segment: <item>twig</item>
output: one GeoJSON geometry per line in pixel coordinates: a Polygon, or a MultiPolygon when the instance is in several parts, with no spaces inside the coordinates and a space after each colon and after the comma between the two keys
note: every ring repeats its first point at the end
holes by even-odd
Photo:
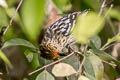
{"type": "Polygon", "coordinates": [[[116,64],[110,63],[106,61],[103,60],[103,62],[110,65],[116,67],[114,66],[118,66],[116,64]]]}
{"type": "Polygon", "coordinates": [[[68,55],[56,61],[44,66],[32,72],[31,72],[28,74],[29,76],[34,74],[35,73],[40,71],[41,70],[53,65],[69,57],[73,55],[75,53],[73,52],[68,55]]]}
{"type": "MultiPolygon", "coordinates": [[[[86,59],[86,56],[83,55],[83,60],[82,60],[79,68],[77,73],[79,74],[80,72],[80,75],[82,71],[82,67],[86,59]]],[[[81,54],[80,53],[80,55],[81,55],[81,54]]]]}
{"type": "Polygon", "coordinates": [[[110,43],[105,43],[107,44],[104,44],[100,50],[104,50],[109,44],[110,43]]]}
{"type": "Polygon", "coordinates": [[[109,9],[107,11],[104,17],[105,18],[113,7],[113,4],[111,4],[109,9]]]}
{"type": "Polygon", "coordinates": [[[112,43],[114,44],[107,45],[102,47],[100,50],[105,50],[112,46],[118,44],[116,43],[112,43]]]}
{"type": "Polygon", "coordinates": [[[23,1],[24,0],[20,0],[20,1],[16,9],[14,14],[11,19],[8,25],[3,34],[4,36],[5,34],[11,25],[15,16],[19,9],[23,1]]]}
{"type": "MultiPolygon", "coordinates": [[[[85,61],[86,57],[86,55],[85,57],[82,53],[78,52],[77,53],[83,56],[83,60],[82,60],[79,68],[77,73],[78,75],[80,72],[80,75],[82,71],[82,67],[85,61]]],[[[88,45],[85,45],[83,52],[84,53],[87,51],[88,45]]]]}
{"type": "Polygon", "coordinates": [[[105,6],[106,0],[104,0],[102,4],[99,12],[99,17],[101,15],[103,11],[105,6]]]}

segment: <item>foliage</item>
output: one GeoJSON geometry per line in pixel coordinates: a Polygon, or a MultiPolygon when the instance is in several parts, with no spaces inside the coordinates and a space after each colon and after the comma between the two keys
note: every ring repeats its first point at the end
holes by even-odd
{"type": "MultiPolygon", "coordinates": [[[[58,79],[67,80],[105,80],[116,80],[119,74],[120,74],[119,69],[120,71],[120,60],[119,62],[120,57],[118,53],[119,53],[120,46],[116,47],[118,43],[119,45],[120,35],[119,29],[120,25],[120,2],[116,0],[116,1],[111,2],[115,6],[110,8],[110,4],[109,0],[106,0],[106,2],[102,11],[102,14],[99,14],[102,3],[103,0],[49,0],[23,0],[20,10],[16,12],[16,16],[14,16],[14,20],[12,24],[7,31],[5,35],[1,35],[1,32],[0,35],[0,69],[0,80],[3,79],[10,79],[12,80],[16,78],[18,80],[26,78],[26,79],[31,80],[60,80],[58,79]],[[45,28],[47,23],[51,23],[50,22],[52,19],[49,20],[49,16],[51,16],[50,13],[55,14],[58,12],[62,12],[59,14],[65,14],[70,12],[79,11],[85,10],[86,9],[91,9],[83,15],[81,15],[77,17],[77,21],[75,27],[71,33],[75,38],[75,39],[78,44],[82,44],[83,49],[81,47],[79,51],[83,54],[76,55],[73,55],[62,60],[57,62],[44,59],[40,55],[39,47],[40,43],[39,43],[42,38],[41,35],[43,35],[42,30],[44,28],[45,28]],[[14,61],[19,64],[22,65],[22,69],[19,71],[23,71],[22,72],[20,76],[16,76],[17,72],[16,71],[16,64],[11,64],[15,62],[14,61]],[[23,58],[24,62],[20,64],[18,59],[10,52],[16,53],[17,55],[18,51],[23,58]],[[41,71],[38,70],[35,74],[29,75],[29,73],[37,69],[40,68],[41,71]],[[79,74],[79,67],[82,67],[79,74]],[[115,49],[116,53],[113,52],[113,49],[115,49]],[[5,78],[6,74],[8,78],[5,78]],[[115,45],[113,46],[111,48],[111,45],[115,45]],[[84,56],[86,57],[84,61],[84,56]],[[16,48],[18,48],[17,50],[16,52],[16,48]],[[25,68],[27,65],[27,69],[25,68]],[[14,71],[15,74],[13,74],[14,71]],[[26,76],[27,73],[27,78],[26,76]]],[[[14,14],[16,9],[16,5],[18,5],[20,0],[0,0],[0,29],[1,31],[3,27],[8,25],[11,18],[14,14]]],[[[54,19],[54,15],[51,17],[54,19]]],[[[59,58],[63,58],[65,57],[61,57],[59,58]]],[[[20,57],[20,61],[22,61],[21,59],[20,57]]]]}

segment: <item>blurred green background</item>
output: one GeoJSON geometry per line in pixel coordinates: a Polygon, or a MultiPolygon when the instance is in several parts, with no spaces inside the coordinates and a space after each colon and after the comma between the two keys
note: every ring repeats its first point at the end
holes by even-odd
{"type": "MultiPolygon", "coordinates": [[[[86,9],[90,9],[91,10],[89,11],[94,13],[92,17],[90,14],[90,18],[91,22],[87,22],[86,20],[90,21],[89,20],[87,16],[83,22],[83,26],[86,26],[86,28],[82,30],[78,30],[81,29],[82,28],[75,28],[77,29],[73,32],[77,38],[77,34],[83,34],[82,39],[83,43],[86,38],[91,37],[94,35],[97,35],[98,37],[93,38],[94,44],[99,50],[101,46],[102,46],[107,43],[111,44],[115,41],[119,41],[119,36],[113,40],[114,36],[119,33],[120,29],[120,0],[106,0],[106,4],[101,19],[99,19],[99,23],[100,25],[100,21],[104,18],[104,25],[96,30],[98,32],[94,32],[95,27],[89,27],[89,24],[94,24],[96,16],[99,13],[103,0],[23,0],[23,2],[19,10],[14,17],[13,23],[7,31],[7,33],[2,37],[1,38],[1,45],[3,42],[4,46],[4,49],[0,49],[4,52],[0,54],[5,54],[8,58],[13,66],[12,70],[3,62],[5,58],[4,59],[0,58],[0,71],[5,75],[0,75],[0,80],[54,80],[53,78],[47,79],[42,78],[39,76],[43,76],[46,74],[50,76],[46,73],[45,72],[40,75],[37,75],[41,73],[42,72],[37,72],[36,74],[29,76],[28,77],[28,73],[42,66],[51,62],[40,57],[35,50],[39,48],[39,45],[43,37],[43,29],[50,26],[50,25],[64,15],[70,12],[78,11],[82,11],[86,9]],[[111,9],[110,7],[112,3],[113,7],[111,9]],[[12,43],[9,42],[9,40],[12,40],[12,43]],[[111,38],[111,41],[107,42],[109,38],[109,41],[111,38]],[[87,37],[83,37],[85,34],[87,37]],[[106,15],[107,17],[104,16],[106,15]],[[90,30],[85,30],[88,29],[90,30]],[[19,45],[21,46],[16,46],[19,45]],[[7,47],[10,46],[12,47],[7,47]]],[[[21,0],[0,0],[0,31],[3,27],[8,25],[11,18],[15,12],[15,10],[20,1],[21,0]]],[[[94,78],[96,80],[114,80],[120,77],[120,70],[119,66],[115,67],[114,66],[103,63],[104,65],[104,73],[101,72],[104,78],[96,78],[90,75],[89,76],[87,75],[91,80],[94,78]]],[[[109,49],[105,50],[112,58],[114,57],[118,62],[119,64],[120,57],[119,55],[120,51],[120,47],[118,43],[117,49],[115,46],[109,48],[109,49]]],[[[62,78],[55,78],[55,80],[75,80],[71,78],[66,79],[62,78]]],[[[76,66],[78,66],[78,63],[71,64],[71,65],[76,67],[73,68],[77,69],[76,66]]],[[[72,63],[70,62],[75,58],[71,58],[67,60],[68,63],[72,63]]],[[[79,43],[82,43],[80,40],[81,35],[77,39],[79,43]]],[[[89,61],[92,58],[90,58],[86,60],[90,65],[89,61]]],[[[87,64],[84,64],[86,71],[87,69],[87,64]]],[[[49,73],[51,76],[51,72],[48,68],[49,73]]],[[[8,60],[7,64],[10,65],[9,61],[8,60]]],[[[78,61],[77,58],[75,62],[78,61]]],[[[76,25],[79,26],[79,24],[76,25]]],[[[108,59],[110,58],[109,56],[108,59]]],[[[83,74],[86,75],[85,73],[83,74]]]]}

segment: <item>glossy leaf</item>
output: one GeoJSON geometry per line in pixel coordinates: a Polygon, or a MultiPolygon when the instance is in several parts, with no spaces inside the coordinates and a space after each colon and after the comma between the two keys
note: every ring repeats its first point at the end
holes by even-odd
{"type": "Polygon", "coordinates": [[[13,67],[11,63],[2,51],[0,49],[0,57],[10,68],[14,68],[13,67]]]}
{"type": "Polygon", "coordinates": [[[36,78],[35,80],[55,80],[53,76],[48,72],[45,70],[39,74],[36,78]]]}
{"type": "Polygon", "coordinates": [[[86,16],[80,15],[78,18],[74,29],[73,32],[72,32],[77,41],[77,42],[82,43],[88,43],[90,37],[91,37],[98,34],[101,30],[103,27],[104,22],[103,17],[99,16],[98,15],[98,14],[91,12],[89,12],[86,16]]]}
{"type": "Polygon", "coordinates": [[[84,64],[85,70],[88,74],[92,76],[97,80],[102,80],[104,71],[104,67],[101,59],[92,53],[92,52],[89,51],[85,54],[87,55],[87,59],[84,64]]]}
{"type": "Polygon", "coordinates": [[[45,0],[25,0],[23,4],[22,5],[21,13],[23,22],[24,23],[24,27],[22,27],[29,39],[35,42],[36,42],[38,37],[41,30],[41,25],[43,24],[44,16],[45,4],[45,0]]]}
{"type": "Polygon", "coordinates": [[[12,39],[8,41],[7,41],[3,44],[2,49],[5,48],[12,46],[24,46],[30,48],[34,50],[36,50],[36,47],[31,43],[23,39],[17,38],[13,39],[12,39]]]}
{"type": "Polygon", "coordinates": [[[56,77],[62,77],[69,76],[77,72],[75,70],[71,65],[64,63],[59,63],[57,64],[53,67],[52,72],[56,77]]]}

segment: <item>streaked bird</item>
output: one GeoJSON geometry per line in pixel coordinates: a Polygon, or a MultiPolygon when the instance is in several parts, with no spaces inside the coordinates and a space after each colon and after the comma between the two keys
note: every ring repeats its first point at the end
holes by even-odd
{"type": "Polygon", "coordinates": [[[89,11],[87,10],[86,10],[82,12],[76,12],[70,13],[60,19],[54,23],[49,27],[45,30],[44,37],[40,45],[41,56],[47,59],[53,59],[53,60],[58,58],[61,55],[65,53],[70,53],[70,48],[71,46],[75,46],[76,44],[75,40],[72,34],[71,33],[71,32],[75,26],[77,18],[77,16],[85,14],[89,11]]]}

